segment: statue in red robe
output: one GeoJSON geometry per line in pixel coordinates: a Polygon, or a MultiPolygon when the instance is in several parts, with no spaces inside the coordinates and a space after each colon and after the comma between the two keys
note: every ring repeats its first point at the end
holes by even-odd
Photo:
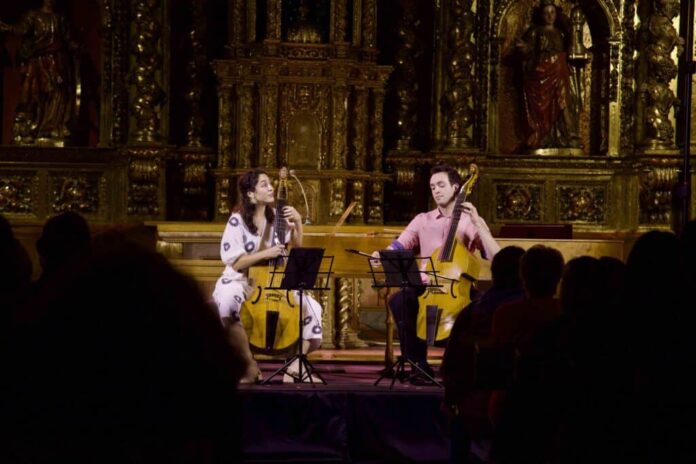
{"type": "Polygon", "coordinates": [[[522,39],[516,42],[516,47],[523,57],[523,75],[522,90],[526,143],[529,149],[552,148],[582,148],[578,134],[578,114],[580,106],[577,93],[572,87],[572,73],[568,60],[566,35],[556,24],[558,15],[556,6],[550,0],[542,0],[540,7],[540,24],[528,29],[522,39]]]}

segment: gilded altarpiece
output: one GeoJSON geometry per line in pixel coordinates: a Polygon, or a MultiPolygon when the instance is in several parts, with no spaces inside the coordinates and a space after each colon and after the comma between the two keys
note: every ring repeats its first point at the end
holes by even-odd
{"type": "MultiPolygon", "coordinates": [[[[215,220],[225,220],[236,202],[236,176],[251,167],[262,166],[274,176],[281,166],[288,166],[296,177],[290,178],[288,199],[311,224],[335,223],[346,211],[348,223],[383,223],[383,183],[389,179],[382,167],[382,139],[384,90],[391,67],[377,65],[376,34],[377,9],[375,0],[350,1],[342,0],[312,2],[271,0],[246,2],[233,0],[230,4],[229,56],[215,61],[213,67],[218,80],[219,122],[218,138],[219,154],[213,173],[215,180],[215,220]]],[[[355,319],[358,308],[353,291],[360,286],[348,277],[335,280],[327,301],[331,302],[325,323],[338,326],[334,339],[328,334],[329,340],[339,346],[359,346],[355,319]]]]}
{"type": "Polygon", "coordinates": [[[386,221],[402,223],[433,204],[425,204],[417,198],[428,199],[427,180],[429,167],[441,162],[451,163],[463,171],[474,161],[481,167],[481,179],[472,199],[494,230],[506,223],[571,223],[577,233],[633,233],[647,229],[673,227],[673,190],[680,176],[681,160],[675,137],[676,117],[677,68],[680,50],[679,1],[590,0],[543,2],[536,0],[448,0],[426,5],[406,0],[398,2],[401,17],[379,33],[397,40],[383,61],[396,67],[387,87],[388,103],[385,112],[399,117],[385,118],[386,164],[394,178],[386,200],[402,206],[404,198],[416,198],[409,209],[391,209],[386,221]],[[570,148],[559,145],[537,150],[529,147],[525,132],[527,87],[523,42],[542,24],[544,7],[554,10],[552,27],[563,37],[573,101],[577,108],[577,143],[570,148]],[[406,134],[403,127],[427,127],[429,138],[418,137],[416,129],[406,134]],[[416,71],[432,64],[432,75],[425,79],[416,71]],[[433,29],[432,38],[421,33],[433,29]],[[432,55],[420,53],[432,48],[432,55]],[[423,23],[431,18],[431,27],[423,23]]]}

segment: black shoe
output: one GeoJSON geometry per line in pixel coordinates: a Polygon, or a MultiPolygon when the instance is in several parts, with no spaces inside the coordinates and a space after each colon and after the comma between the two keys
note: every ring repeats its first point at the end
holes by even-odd
{"type": "Polygon", "coordinates": [[[411,374],[409,378],[409,382],[413,385],[435,385],[435,382],[431,379],[435,379],[435,375],[433,370],[428,363],[417,363],[418,367],[424,372],[422,372],[416,368],[412,367],[411,374]]]}
{"type": "MultiPolygon", "coordinates": [[[[429,376],[434,378],[435,376],[434,372],[431,366],[426,362],[417,362],[416,365],[429,376]]],[[[412,366],[411,369],[411,374],[414,375],[422,375],[422,372],[418,369],[417,368],[412,366]]]]}
{"type": "Polygon", "coordinates": [[[409,378],[409,384],[417,386],[433,386],[437,384],[433,379],[435,378],[429,378],[422,373],[418,372],[413,374],[409,378]]]}

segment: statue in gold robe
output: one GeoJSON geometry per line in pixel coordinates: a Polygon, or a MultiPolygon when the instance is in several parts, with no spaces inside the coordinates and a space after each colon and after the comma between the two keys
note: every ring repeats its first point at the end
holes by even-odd
{"type": "Polygon", "coordinates": [[[63,146],[71,134],[69,125],[76,112],[76,69],[71,52],[77,48],[70,38],[65,17],[54,10],[54,0],[44,0],[42,6],[25,14],[17,24],[13,25],[0,22],[0,30],[17,34],[23,38],[19,53],[21,80],[18,103],[13,128],[13,142],[19,144],[39,144],[63,146]]]}

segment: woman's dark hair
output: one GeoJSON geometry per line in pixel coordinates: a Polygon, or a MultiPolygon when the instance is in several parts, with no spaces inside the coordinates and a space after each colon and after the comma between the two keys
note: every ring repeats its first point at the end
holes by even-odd
{"type": "MultiPolygon", "coordinates": [[[[245,224],[249,231],[255,234],[257,233],[257,228],[253,222],[253,216],[255,211],[256,205],[252,203],[247,194],[254,191],[259,180],[260,175],[267,174],[263,169],[255,168],[242,175],[238,180],[238,187],[240,198],[237,210],[240,214],[245,224]]],[[[267,205],[265,211],[266,218],[269,224],[272,224],[275,216],[273,208],[267,205]]]]}

